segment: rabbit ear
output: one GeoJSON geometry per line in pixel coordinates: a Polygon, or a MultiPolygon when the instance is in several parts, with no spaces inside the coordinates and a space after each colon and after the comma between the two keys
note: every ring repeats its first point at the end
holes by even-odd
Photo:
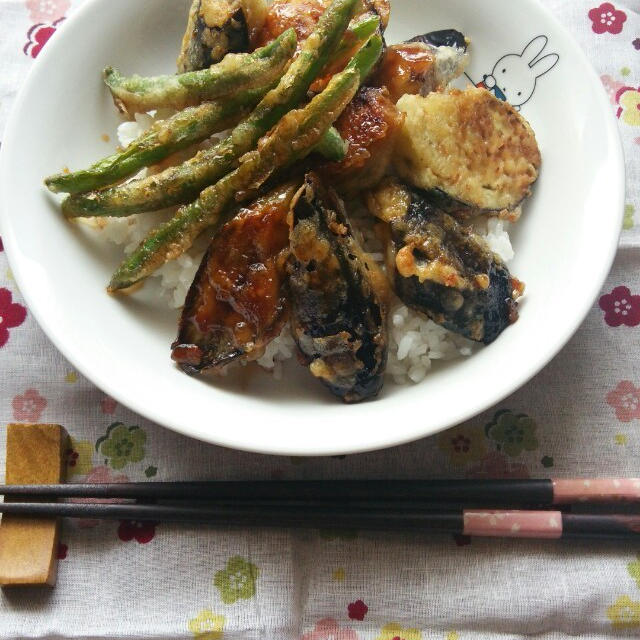
{"type": "Polygon", "coordinates": [[[522,52],[521,56],[531,65],[534,61],[542,52],[547,45],[548,39],[545,35],[539,35],[527,44],[522,52]]]}
{"type": "Polygon", "coordinates": [[[531,67],[535,74],[536,78],[537,78],[547,73],[556,65],[559,60],[559,55],[554,53],[545,56],[536,61],[531,67]]]}

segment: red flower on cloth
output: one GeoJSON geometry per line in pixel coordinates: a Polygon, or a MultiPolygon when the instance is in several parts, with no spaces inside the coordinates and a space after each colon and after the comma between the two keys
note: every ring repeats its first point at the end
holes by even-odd
{"type": "Polygon", "coordinates": [[[597,34],[602,34],[606,32],[613,34],[618,34],[622,31],[624,23],[627,18],[626,14],[622,11],[615,8],[613,4],[606,2],[597,7],[589,11],[588,15],[592,22],[592,30],[597,34]]]}
{"type": "Polygon", "coordinates": [[[630,422],[635,418],[640,419],[640,388],[636,388],[632,382],[626,380],[620,382],[615,389],[607,394],[606,399],[608,404],[615,409],[616,417],[623,422],[630,422]]]}
{"type": "Polygon", "coordinates": [[[26,4],[32,21],[40,23],[46,22],[50,23],[64,16],[70,5],[70,0],[26,0],[26,4]]]}
{"type": "Polygon", "coordinates": [[[0,288],[0,347],[2,347],[9,341],[9,329],[18,327],[23,323],[26,318],[27,313],[25,307],[17,303],[12,303],[12,295],[11,291],[5,288],[0,288]]]}
{"type": "Polygon", "coordinates": [[[125,520],[120,523],[117,533],[118,537],[121,541],[127,542],[134,539],[141,544],[145,544],[151,541],[155,535],[156,522],[148,521],[135,521],[125,520]]]}
{"type": "Polygon", "coordinates": [[[336,620],[328,617],[317,622],[313,631],[306,633],[300,637],[300,640],[359,640],[359,636],[353,629],[345,627],[340,627],[336,620]]]}
{"type": "Polygon", "coordinates": [[[61,18],[50,24],[41,23],[32,26],[27,33],[27,42],[23,48],[24,55],[30,56],[35,59],[38,55],[44,46],[55,32],[64,18],[61,18]]]}
{"type": "Polygon", "coordinates": [[[361,621],[364,619],[368,611],[368,607],[362,600],[358,600],[348,605],[348,615],[350,619],[361,621]]]}
{"type": "Polygon", "coordinates": [[[57,559],[62,560],[66,559],[67,558],[68,550],[68,545],[63,543],[59,543],[57,549],[56,555],[57,559]]]}
{"type": "Polygon", "coordinates": [[[0,251],[1,253],[4,249],[2,239],[0,236],[0,251]]]}
{"type": "Polygon", "coordinates": [[[612,327],[617,327],[623,324],[630,327],[636,326],[640,324],[640,296],[636,295],[632,295],[628,287],[620,286],[613,289],[611,293],[602,296],[599,301],[599,306],[605,313],[604,319],[607,324],[612,327]]]}
{"type": "Polygon", "coordinates": [[[29,389],[22,395],[18,395],[14,397],[12,402],[14,418],[19,421],[32,422],[37,422],[41,416],[47,404],[47,400],[38,393],[37,389],[29,389]]]}

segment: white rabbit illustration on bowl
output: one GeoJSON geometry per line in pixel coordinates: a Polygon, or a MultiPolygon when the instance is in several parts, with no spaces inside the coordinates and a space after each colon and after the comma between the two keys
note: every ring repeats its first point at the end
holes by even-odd
{"type": "Polygon", "coordinates": [[[534,38],[526,45],[521,53],[510,53],[500,58],[495,64],[490,74],[485,74],[481,82],[477,83],[476,86],[484,87],[491,91],[500,99],[508,102],[518,110],[533,97],[538,79],[550,71],[559,62],[559,54],[553,53],[541,56],[548,43],[548,36],[541,35],[534,38]]]}

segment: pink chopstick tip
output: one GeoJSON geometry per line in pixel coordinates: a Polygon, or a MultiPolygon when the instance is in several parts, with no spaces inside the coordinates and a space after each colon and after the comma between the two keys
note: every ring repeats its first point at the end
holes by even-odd
{"type": "Polygon", "coordinates": [[[562,514],[558,511],[491,510],[465,510],[463,514],[464,527],[463,534],[472,536],[493,537],[535,538],[558,539],[562,537],[562,514]]]}
{"type": "Polygon", "coordinates": [[[640,478],[595,478],[593,479],[559,479],[553,480],[554,504],[567,504],[579,502],[631,502],[640,501],[640,478]]]}

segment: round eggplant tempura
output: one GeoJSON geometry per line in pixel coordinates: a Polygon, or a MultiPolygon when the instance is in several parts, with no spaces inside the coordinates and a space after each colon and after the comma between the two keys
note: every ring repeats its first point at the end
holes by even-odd
{"type": "Polygon", "coordinates": [[[472,40],[452,28],[418,35],[403,43],[387,44],[383,37],[391,15],[388,0],[210,0],[193,0],[178,58],[178,73],[152,77],[125,76],[108,66],[103,79],[134,134],[112,155],[84,170],[53,175],[44,180],[50,191],[70,194],[61,205],[65,218],[94,218],[105,235],[126,245],[126,257],[108,284],[110,293],[131,292],[148,277],[162,275],[162,286],[174,279],[172,295],[183,308],[170,357],[188,375],[223,374],[234,364],[257,363],[272,370],[295,351],[310,380],[315,379],[346,404],[377,397],[387,377],[399,382],[422,380],[435,360],[471,354],[475,345],[490,344],[517,319],[524,284],[508,271],[513,254],[506,230],[517,221],[539,175],[541,157],[533,130],[520,112],[482,88],[453,89],[450,84],[462,75],[472,52],[472,40]],[[150,231],[136,214],[161,211],[159,226],[150,231]],[[198,241],[209,242],[203,257],[198,241]]]}

